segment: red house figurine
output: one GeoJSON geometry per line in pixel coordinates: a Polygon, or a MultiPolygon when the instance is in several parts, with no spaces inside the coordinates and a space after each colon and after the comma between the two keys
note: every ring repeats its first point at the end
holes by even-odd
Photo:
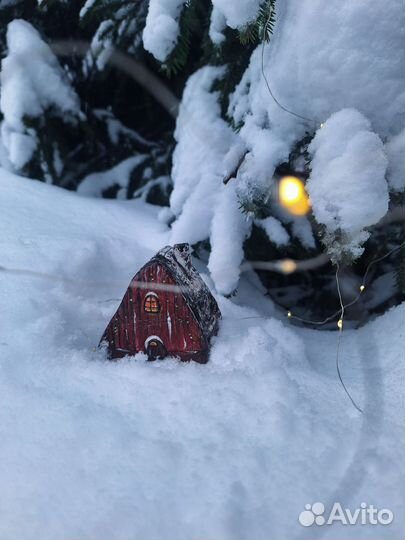
{"type": "Polygon", "coordinates": [[[192,265],[189,244],[178,244],[173,247],[167,246],[157,253],[149,262],[145,264],[132,280],[117,311],[107,327],[99,344],[107,343],[109,358],[115,359],[141,352],[145,352],[150,360],[172,356],[178,357],[184,361],[192,360],[205,364],[208,360],[211,337],[217,333],[219,320],[221,316],[217,303],[199,274],[192,265]]]}

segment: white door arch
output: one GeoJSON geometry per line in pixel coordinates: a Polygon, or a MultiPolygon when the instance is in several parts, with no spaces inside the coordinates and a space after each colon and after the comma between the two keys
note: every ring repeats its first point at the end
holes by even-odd
{"type": "Polygon", "coordinates": [[[152,361],[161,358],[165,358],[167,355],[167,350],[161,338],[155,335],[151,335],[145,340],[144,347],[145,352],[148,356],[148,360],[152,361]]]}

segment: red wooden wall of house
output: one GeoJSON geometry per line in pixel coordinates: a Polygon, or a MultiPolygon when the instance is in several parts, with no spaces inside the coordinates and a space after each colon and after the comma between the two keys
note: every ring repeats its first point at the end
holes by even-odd
{"type": "Polygon", "coordinates": [[[208,345],[194,316],[180,292],[167,289],[154,288],[154,284],[165,285],[177,287],[178,285],[164,266],[156,262],[152,262],[137,273],[133,279],[117,311],[103,337],[109,343],[109,350],[111,358],[118,358],[126,355],[145,351],[145,341],[152,336],[157,336],[163,343],[169,356],[176,356],[184,360],[194,360],[205,363],[208,359],[208,345]],[[157,296],[160,307],[159,313],[146,313],[144,307],[145,298],[150,292],[157,296]],[[139,286],[136,282],[141,282],[143,286],[139,286]]]}

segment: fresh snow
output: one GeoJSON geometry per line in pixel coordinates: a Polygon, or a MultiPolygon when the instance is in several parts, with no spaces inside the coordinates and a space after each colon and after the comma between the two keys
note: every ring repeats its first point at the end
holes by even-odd
{"type": "Polygon", "coordinates": [[[267,218],[259,220],[255,220],[255,224],[261,228],[265,231],[268,238],[278,246],[288,245],[290,239],[288,233],[279,220],[271,216],[267,217],[267,218]]]}
{"type": "Polygon", "coordinates": [[[307,184],[308,193],[311,199],[314,217],[318,223],[325,225],[327,233],[344,233],[348,240],[340,240],[338,250],[346,248],[356,257],[361,254],[360,245],[370,236],[363,229],[378,222],[387,212],[389,199],[387,183],[385,177],[388,161],[386,157],[381,139],[371,131],[370,122],[356,110],[345,109],[331,116],[317,133],[309,147],[309,151],[312,155],[311,166],[312,172],[307,184]]]}
{"type": "Polygon", "coordinates": [[[209,66],[201,69],[188,80],[181,104],[176,127],[175,137],[178,142],[174,153],[172,174],[174,186],[171,198],[171,210],[178,217],[172,228],[172,242],[188,241],[194,243],[205,239],[209,233],[214,212],[215,201],[218,194],[226,188],[222,184],[222,179],[225,174],[224,159],[232,143],[236,144],[236,136],[219,116],[220,112],[216,94],[209,92],[213,83],[224,72],[223,68],[209,66]]]}
{"type": "Polygon", "coordinates": [[[90,9],[92,8],[97,0],[86,0],[83,6],[80,11],[79,15],[81,18],[85,17],[85,16],[89,10],[90,9]]]}
{"type": "Polygon", "coordinates": [[[112,38],[108,37],[108,31],[113,28],[113,22],[110,20],[106,20],[101,22],[92,39],[89,51],[85,57],[86,69],[93,67],[94,63],[96,64],[97,68],[101,71],[105,68],[109,61],[114,50],[112,38]]]}
{"type": "Polygon", "coordinates": [[[141,164],[146,159],[147,155],[138,155],[125,159],[110,169],[100,172],[92,173],[87,176],[81,181],[77,191],[82,195],[90,197],[101,197],[104,191],[114,186],[118,186],[121,188],[117,194],[117,198],[122,199],[126,199],[126,189],[130,179],[130,175],[134,168],[141,164]]]}
{"type": "MultiPolygon", "coordinates": [[[[229,172],[227,158],[248,152],[236,176],[228,185],[235,184],[238,199],[266,198],[274,192],[273,174],[276,166],[287,159],[296,142],[308,132],[317,132],[316,138],[338,166],[331,163],[320,165],[320,158],[315,155],[317,185],[312,181],[311,194],[315,215],[327,228],[332,239],[339,222],[347,236],[344,248],[355,257],[361,253],[361,246],[368,234],[363,228],[376,222],[387,208],[388,191],[403,191],[405,186],[402,172],[405,149],[404,124],[405,100],[404,13],[402,0],[391,0],[388,8],[384,3],[347,0],[304,0],[300,2],[277,0],[275,28],[269,43],[253,52],[250,63],[230,99],[228,115],[239,128],[237,133],[222,119],[217,94],[213,89],[216,78],[226,76],[226,67],[203,67],[189,78],[183,96],[176,131],[177,144],[173,161],[174,189],[171,200],[171,208],[176,219],[173,225],[173,237],[178,241],[197,241],[208,238],[218,246],[226,245],[229,226],[221,226],[223,239],[219,240],[219,226],[213,227],[215,216],[223,211],[222,222],[235,220],[232,211],[229,217],[221,179],[229,172]],[[262,71],[262,53],[264,71],[272,92],[282,105],[305,120],[280,108],[270,95],[262,71]],[[343,210],[341,203],[343,197],[348,206],[343,210]]],[[[213,0],[210,35],[215,44],[220,44],[224,25],[241,28],[255,17],[259,3],[254,0],[213,0]]],[[[306,221],[296,221],[292,233],[305,247],[315,244],[306,221]]],[[[240,257],[236,256],[227,263],[233,266],[228,283],[215,283],[222,290],[234,287],[240,257]]],[[[285,224],[290,218],[273,214],[285,224]]],[[[243,242],[244,236],[239,234],[239,242],[243,242]]]]}
{"type": "Polygon", "coordinates": [[[225,39],[223,32],[226,27],[226,21],[224,16],[222,12],[214,6],[213,6],[209,31],[209,36],[212,42],[217,45],[221,44],[225,39]]]}
{"type": "Polygon", "coordinates": [[[175,47],[179,33],[179,19],[181,11],[185,3],[185,0],[149,0],[149,6],[145,28],[143,32],[143,41],[145,49],[153,54],[156,59],[163,62],[175,47]]]}
{"type": "MultiPolygon", "coordinates": [[[[148,364],[143,354],[111,364],[96,347],[132,276],[158,249],[170,242],[170,230],[156,218],[160,210],[141,201],[116,201],[88,198],[0,170],[0,226],[2,232],[0,266],[17,270],[0,273],[0,539],[38,540],[107,538],[112,539],[196,540],[209,537],[230,540],[356,539],[395,540],[405,533],[404,466],[404,307],[397,307],[357,330],[344,330],[340,362],[343,378],[365,414],[356,412],[338,381],[335,368],[337,333],[296,328],[269,302],[253,273],[243,275],[237,295],[229,299],[217,295],[223,316],[208,365],[182,364],[173,359],[148,364]],[[335,500],[354,510],[363,502],[394,511],[393,525],[344,527],[339,525],[303,529],[297,519],[305,504],[322,501],[328,509],[335,500]]],[[[214,287],[203,264],[197,263],[207,283],[214,287]]]]}
{"type": "Polygon", "coordinates": [[[241,214],[235,190],[233,184],[227,188],[223,188],[212,223],[211,238],[211,252],[208,266],[211,276],[215,282],[218,292],[225,295],[233,292],[237,287],[240,274],[239,268],[244,258],[243,243],[249,234],[251,229],[251,224],[250,220],[241,214]]]}
{"type": "Polygon", "coordinates": [[[385,146],[385,149],[389,162],[387,177],[388,182],[391,189],[398,192],[404,191],[405,187],[405,180],[403,172],[403,164],[405,161],[405,127],[400,133],[389,140],[385,146]]]}
{"type": "MultiPolygon", "coordinates": [[[[213,8],[223,14],[227,25],[232,28],[241,28],[245,26],[250,22],[254,21],[258,13],[259,8],[262,3],[262,0],[212,0],[213,8]]],[[[215,12],[214,16],[217,16],[215,12]]]]}
{"type": "Polygon", "coordinates": [[[243,257],[243,242],[250,229],[250,219],[240,212],[236,191],[232,182],[226,187],[221,181],[229,170],[229,163],[235,160],[238,153],[229,149],[241,149],[237,144],[237,137],[219,115],[219,107],[215,93],[209,92],[213,82],[224,72],[223,68],[209,66],[200,70],[188,80],[180,108],[175,135],[178,142],[174,153],[172,174],[174,186],[171,196],[171,208],[177,219],[173,224],[170,238],[172,243],[188,241],[192,244],[206,239],[210,233],[211,249],[209,267],[217,288],[222,294],[230,294],[237,286],[239,275],[239,267],[243,257]]]}
{"type": "Polygon", "coordinates": [[[0,159],[0,164],[11,169],[20,169],[28,162],[36,148],[37,142],[35,135],[24,125],[24,117],[39,117],[51,106],[60,111],[61,116],[70,113],[79,114],[79,100],[58,63],[57,59],[49,47],[41,38],[39,33],[27,21],[16,19],[8,25],[7,32],[8,55],[2,60],[1,69],[1,79],[0,110],[4,118],[1,124],[0,159]]]}
{"type": "MultiPolygon", "coordinates": [[[[204,66],[187,80],[176,125],[170,209],[147,205],[142,188],[136,201],[99,199],[103,190],[117,183],[124,193],[131,168],[145,156],[131,157],[110,170],[89,175],[75,194],[6,172],[23,168],[37,147],[36,135],[23,124],[24,116],[39,117],[50,107],[66,117],[80,115],[78,99],[53,53],[30,23],[15,19],[7,29],[7,52],[1,71],[0,210],[1,245],[0,268],[0,540],[62,539],[229,540],[352,540],[399,540],[405,534],[404,395],[404,306],[398,306],[356,330],[345,329],[339,358],[343,379],[364,414],[354,408],[338,380],[336,369],[337,333],[296,327],[269,300],[254,273],[241,271],[244,241],[255,222],[277,246],[291,241],[284,225],[291,224],[291,235],[307,248],[316,245],[308,219],[288,216],[279,211],[261,221],[240,212],[240,200],[258,197],[270,199],[275,191],[274,171],[307,132],[317,133],[311,145],[312,173],[307,185],[316,221],[323,226],[333,256],[342,247],[356,258],[361,252],[368,228],[386,213],[390,192],[404,191],[404,13],[402,0],[388,3],[345,0],[276,0],[276,24],[269,44],[257,47],[242,78],[232,94],[227,113],[238,131],[222,118],[215,80],[227,76],[227,66],[204,66]],[[194,261],[220,305],[223,316],[208,365],[182,364],[173,359],[148,364],[143,354],[111,364],[96,346],[135,272],[164,245],[180,242],[195,243],[209,239],[212,247],[207,262],[194,261]],[[333,526],[302,528],[297,521],[306,504],[318,501],[330,508],[335,501],[354,511],[364,502],[395,512],[391,526],[333,526]],[[296,114],[288,114],[271,98],[261,67],[279,103],[296,114]],[[222,180],[240,164],[237,174],[225,186],[222,180]]],[[[180,15],[186,0],[150,0],[143,40],[145,49],[163,63],[178,43],[180,15]]],[[[257,16],[261,0],[213,0],[209,36],[216,45],[223,43],[226,27],[242,29],[257,16]]],[[[100,69],[109,58],[109,40],[100,38],[109,21],[102,23],[91,45],[100,69]]],[[[383,295],[392,288],[393,274],[385,274],[372,284],[383,295]]],[[[116,140],[123,128],[111,120],[108,134],[116,140]]],[[[95,3],[86,1],[81,16],[95,3]]],[[[366,289],[364,304],[373,306],[366,289]]],[[[17,2],[0,0],[0,8],[17,2]]],[[[168,183],[167,176],[153,182],[168,183]]]]}

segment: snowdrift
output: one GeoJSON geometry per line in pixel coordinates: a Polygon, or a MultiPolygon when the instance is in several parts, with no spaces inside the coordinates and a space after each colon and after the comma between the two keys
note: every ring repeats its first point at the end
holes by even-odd
{"type": "Polygon", "coordinates": [[[238,295],[230,300],[217,296],[224,317],[208,365],[182,364],[175,360],[147,363],[143,354],[114,364],[106,361],[102,352],[93,349],[135,271],[169,240],[169,229],[157,219],[158,209],[139,201],[112,201],[85,198],[32,180],[22,179],[0,170],[1,267],[28,270],[24,273],[0,271],[0,539],[112,539],[179,540],[216,539],[283,540],[287,538],[398,539],[404,535],[404,417],[403,307],[398,307],[359,330],[344,332],[341,366],[345,381],[365,412],[362,416],[353,408],[338,381],[335,369],[336,333],[297,329],[289,325],[264,296],[253,274],[243,278],[238,295]],[[353,509],[364,502],[393,510],[396,518],[390,526],[331,526],[303,528],[297,520],[306,505],[317,500],[328,506],[337,501],[353,509]]]}

